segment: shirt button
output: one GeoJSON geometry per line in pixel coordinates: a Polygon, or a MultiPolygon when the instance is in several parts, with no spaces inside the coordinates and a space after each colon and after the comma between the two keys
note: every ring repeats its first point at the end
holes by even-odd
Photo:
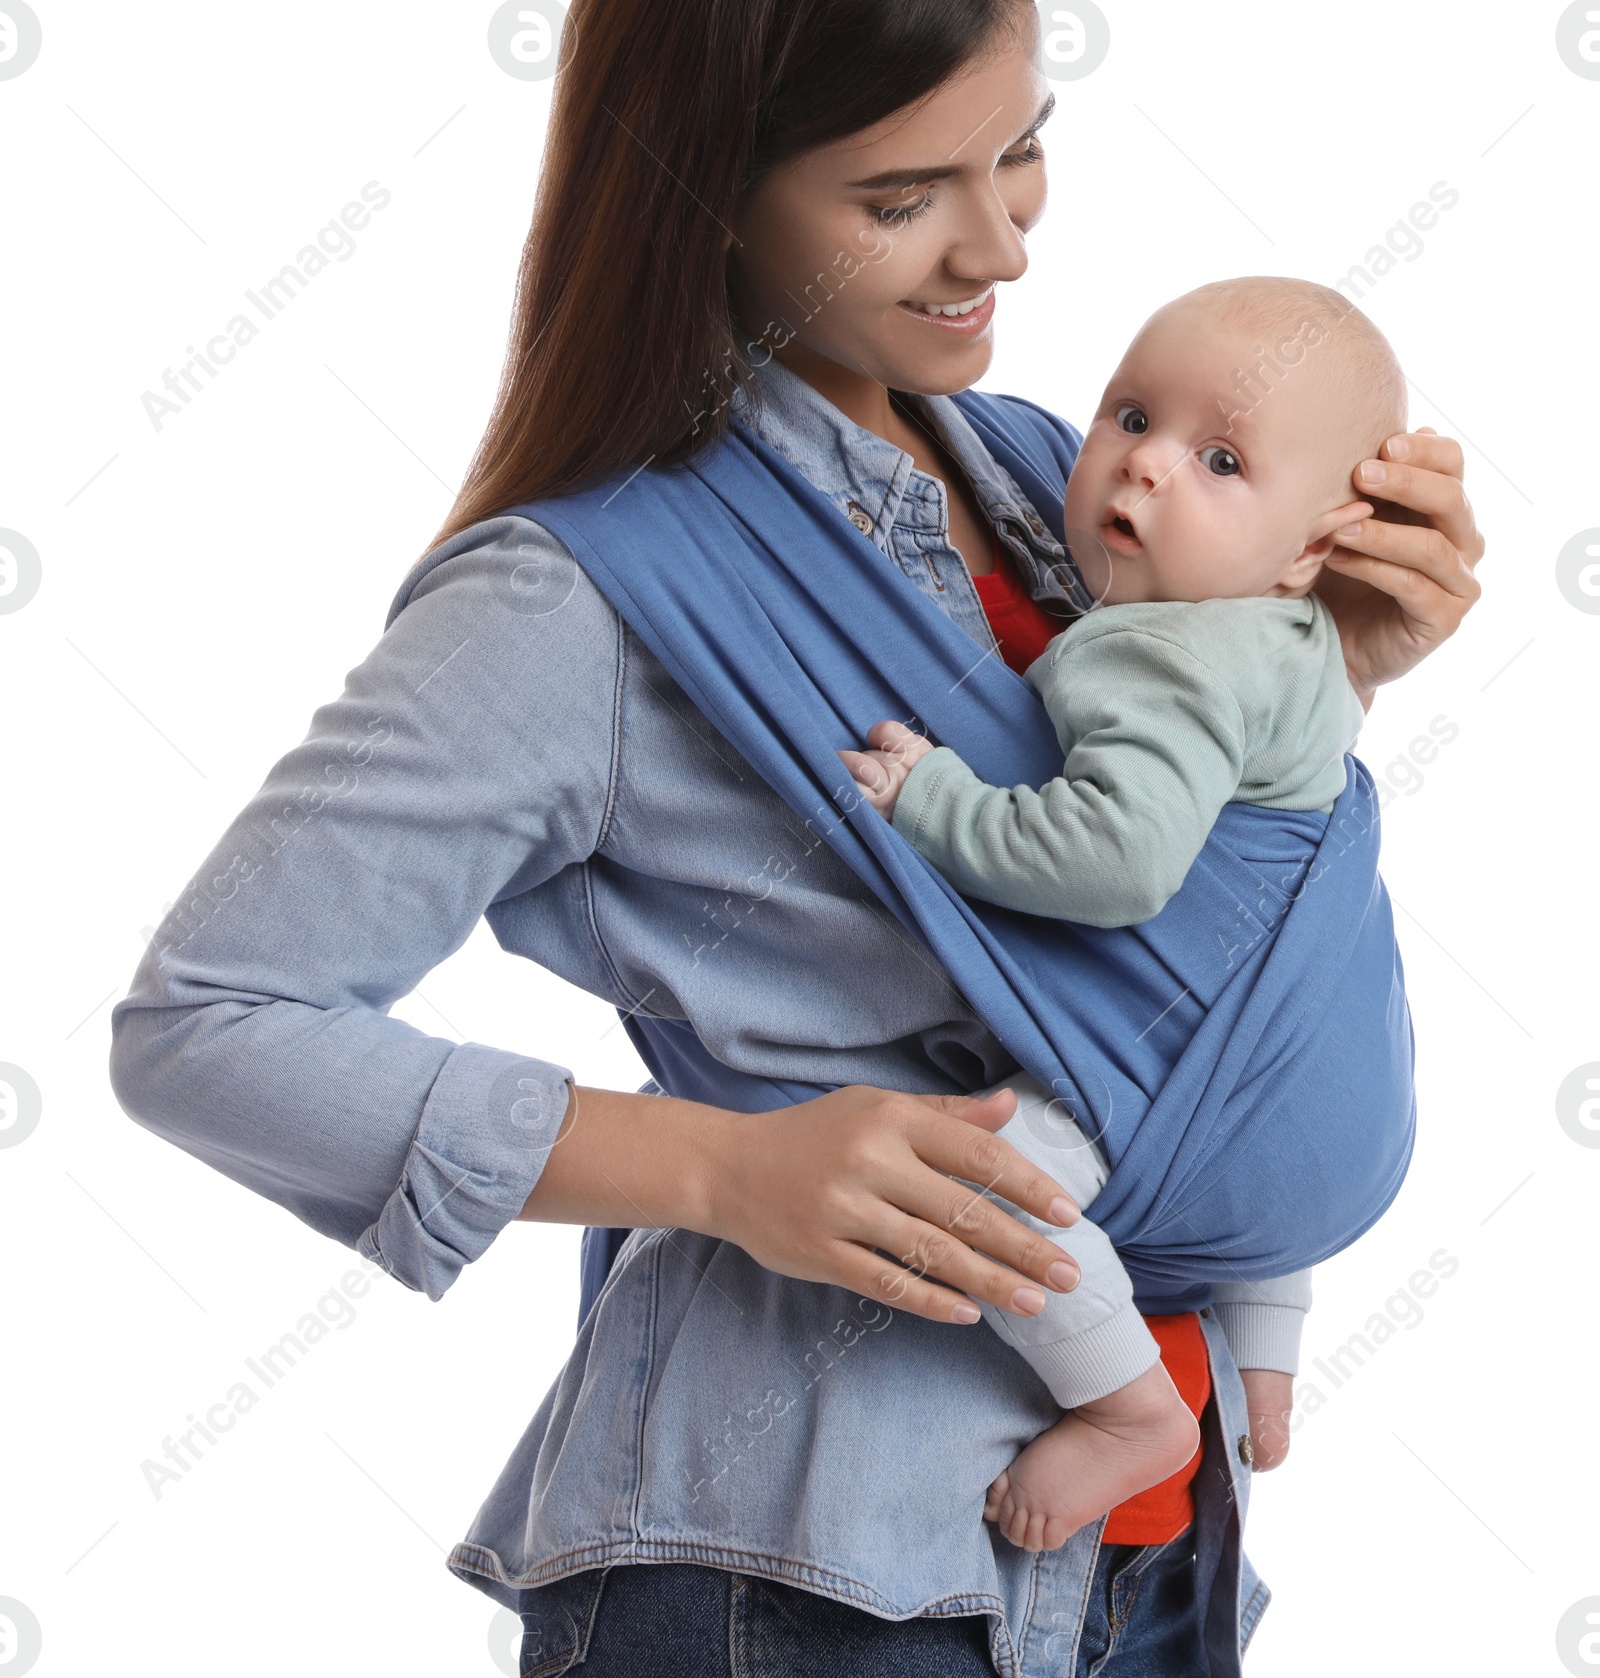
{"type": "Polygon", "coordinates": [[[1046,534],[1046,528],[1041,519],[1035,513],[1028,513],[1026,522],[1035,535],[1041,537],[1046,534]]]}
{"type": "Polygon", "coordinates": [[[873,529],[874,522],[870,514],[856,502],[852,500],[849,504],[848,515],[852,523],[865,535],[870,536],[873,529]]]}
{"type": "Polygon", "coordinates": [[[1253,1445],[1250,1434],[1246,1433],[1239,1436],[1238,1443],[1238,1452],[1240,1460],[1245,1466],[1253,1466],[1254,1456],[1253,1445]]]}
{"type": "Polygon", "coordinates": [[[1212,1317],[1212,1308],[1208,1306],[1200,1310],[1199,1314],[1202,1318],[1209,1319],[1212,1317]]]}

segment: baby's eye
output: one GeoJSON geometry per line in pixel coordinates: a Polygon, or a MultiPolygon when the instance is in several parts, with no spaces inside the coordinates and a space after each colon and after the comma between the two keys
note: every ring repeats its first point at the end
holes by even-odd
{"type": "Polygon", "coordinates": [[[1114,421],[1120,429],[1132,434],[1141,435],[1147,432],[1149,428],[1148,418],[1138,406],[1130,403],[1121,405],[1114,412],[1114,421]]]}
{"type": "Polygon", "coordinates": [[[1209,471],[1219,476],[1229,476],[1238,475],[1243,468],[1236,455],[1219,445],[1205,447],[1200,452],[1200,459],[1209,471]]]}

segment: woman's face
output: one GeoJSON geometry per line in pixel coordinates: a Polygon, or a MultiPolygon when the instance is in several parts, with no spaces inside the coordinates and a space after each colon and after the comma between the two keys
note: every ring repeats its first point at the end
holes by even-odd
{"type": "Polygon", "coordinates": [[[1038,129],[1055,103],[1036,64],[1038,15],[1031,5],[1019,12],[1018,33],[910,109],[856,134],[810,151],[775,170],[748,198],[734,224],[733,300],[759,365],[775,353],[788,362],[815,355],[895,389],[945,395],[971,387],[986,371],[992,356],[996,282],[1019,278],[1027,266],[1024,236],[1043,212],[1047,183],[1038,129]],[[958,306],[960,315],[931,312],[958,306]]]}

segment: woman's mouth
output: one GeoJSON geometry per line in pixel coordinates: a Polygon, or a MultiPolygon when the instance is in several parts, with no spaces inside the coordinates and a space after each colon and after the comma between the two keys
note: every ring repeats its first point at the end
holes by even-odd
{"type": "Polygon", "coordinates": [[[965,336],[976,336],[986,328],[993,318],[995,303],[995,288],[992,284],[976,297],[946,302],[927,300],[904,302],[897,305],[915,318],[944,332],[965,336]]]}

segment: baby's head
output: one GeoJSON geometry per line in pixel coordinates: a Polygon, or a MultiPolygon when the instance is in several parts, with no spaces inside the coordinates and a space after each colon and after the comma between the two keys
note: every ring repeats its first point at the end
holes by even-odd
{"type": "Polygon", "coordinates": [[[1258,277],[1219,281],[1199,288],[1160,308],[1141,328],[1108,385],[1068,481],[1064,520],[1069,547],[1093,594],[1104,603],[1306,594],[1336,540],[1335,531],[1366,511],[1351,474],[1387,438],[1407,429],[1406,383],[1388,341],[1366,316],[1330,287],[1292,278],[1258,277]]]}

